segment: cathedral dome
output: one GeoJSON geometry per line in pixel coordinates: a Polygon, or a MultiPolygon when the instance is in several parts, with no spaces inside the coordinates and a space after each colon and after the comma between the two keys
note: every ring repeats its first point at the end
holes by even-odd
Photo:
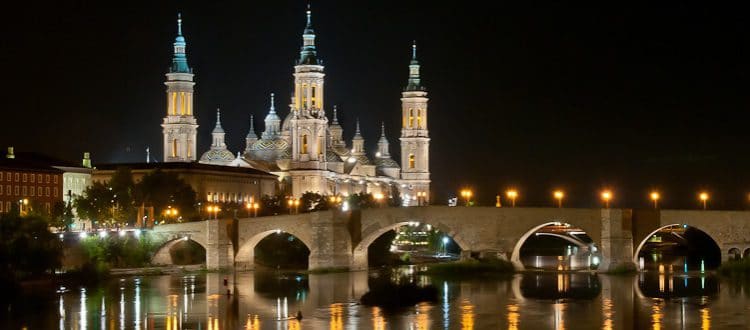
{"type": "Polygon", "coordinates": [[[252,159],[262,160],[268,162],[275,162],[277,159],[282,158],[289,152],[290,146],[288,142],[285,139],[277,137],[272,139],[261,139],[252,144],[249,151],[252,159]]]}
{"type": "Polygon", "coordinates": [[[235,156],[229,150],[225,149],[210,149],[203,154],[200,159],[200,162],[230,162],[234,160],[235,156]]]}
{"type": "Polygon", "coordinates": [[[400,166],[392,159],[390,157],[386,158],[381,157],[377,157],[375,160],[375,164],[377,168],[400,168],[400,166]]]}

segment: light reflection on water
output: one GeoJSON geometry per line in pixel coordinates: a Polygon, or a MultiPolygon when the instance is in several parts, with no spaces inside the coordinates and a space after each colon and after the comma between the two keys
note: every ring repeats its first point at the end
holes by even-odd
{"type": "Polygon", "coordinates": [[[58,329],[268,329],[496,329],[629,329],[638,328],[661,329],[705,329],[744,326],[746,306],[750,297],[750,282],[729,282],[710,275],[688,276],[684,274],[658,273],[614,277],[584,273],[527,273],[511,279],[452,281],[421,276],[412,278],[415,283],[435,285],[438,290],[437,301],[399,309],[359,305],[358,300],[368,289],[368,272],[293,276],[248,272],[229,277],[228,286],[233,294],[227,295],[223,280],[228,276],[218,274],[154,276],[116,280],[97,287],[71,289],[64,292],[24,299],[38,304],[28,309],[20,302],[12,308],[13,314],[0,314],[0,328],[58,329]],[[299,312],[303,317],[300,321],[296,317],[299,312]]]}

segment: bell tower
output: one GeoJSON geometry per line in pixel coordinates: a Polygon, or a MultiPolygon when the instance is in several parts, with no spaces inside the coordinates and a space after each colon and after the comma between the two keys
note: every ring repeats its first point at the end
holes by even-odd
{"type": "Polygon", "coordinates": [[[422,202],[429,202],[430,175],[429,168],[429,144],[430,140],[427,127],[428,121],[428,100],[426,88],[421,85],[420,72],[420,66],[416,54],[416,42],[412,46],[412,56],[409,67],[409,76],[407,85],[402,93],[402,127],[400,140],[401,144],[401,193],[409,205],[418,205],[417,196],[424,198],[422,202]]]}
{"type": "Polygon", "coordinates": [[[178,13],[177,26],[177,36],[174,43],[174,53],[172,63],[166,76],[167,112],[162,124],[163,130],[163,162],[191,162],[196,160],[196,140],[198,124],[193,114],[193,93],[195,84],[192,69],[188,66],[186,54],[186,42],[182,32],[182,17],[178,13]]]}

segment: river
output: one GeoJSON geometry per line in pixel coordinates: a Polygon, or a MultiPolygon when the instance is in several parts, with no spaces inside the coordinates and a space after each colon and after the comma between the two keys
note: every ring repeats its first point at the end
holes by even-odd
{"type": "Polygon", "coordinates": [[[380,271],[302,275],[246,272],[226,275],[216,273],[115,278],[97,286],[61,288],[55,293],[29,293],[0,314],[0,328],[7,329],[253,329],[714,329],[746,329],[750,323],[750,283],[742,281],[735,282],[709,274],[694,274],[690,276],[651,273],[623,276],[612,276],[583,273],[532,273],[518,274],[506,279],[476,279],[446,280],[415,274],[413,266],[390,272],[380,271]],[[364,306],[358,302],[375,281],[384,279],[434,286],[438,292],[436,300],[399,308],[364,306]],[[304,317],[300,320],[293,318],[299,311],[304,317]]]}

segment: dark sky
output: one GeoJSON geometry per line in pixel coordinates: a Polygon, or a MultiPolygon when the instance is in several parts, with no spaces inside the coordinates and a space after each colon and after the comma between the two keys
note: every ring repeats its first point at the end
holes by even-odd
{"type": "MultiPolygon", "coordinates": [[[[360,117],[368,149],[374,152],[380,121],[386,122],[393,153],[398,153],[400,92],[406,82],[411,39],[418,42],[424,83],[430,91],[431,166],[435,198],[443,200],[463,186],[473,186],[482,204],[494,203],[494,195],[512,185],[520,189],[519,205],[550,205],[551,190],[561,186],[567,193],[566,205],[589,206],[597,204],[597,191],[606,186],[615,190],[614,206],[647,207],[646,193],[654,187],[662,191],[664,207],[697,207],[696,191],[708,188],[715,208],[746,208],[750,191],[748,115],[749,29],[746,11],[741,8],[682,4],[640,7],[578,7],[565,1],[528,5],[456,1],[317,1],[312,4],[319,55],[325,62],[327,111],[338,103],[348,139],[353,135],[354,118],[360,117]]],[[[201,152],[209,146],[215,108],[220,105],[230,151],[242,150],[250,114],[255,114],[257,129],[268,108],[268,94],[276,91],[279,111],[285,116],[292,83],[292,65],[300,50],[305,1],[174,1],[118,2],[119,8],[100,1],[63,1],[46,4],[27,1],[24,8],[2,11],[0,65],[3,71],[1,140],[3,144],[77,160],[83,151],[92,151],[94,163],[141,161],[147,145],[161,159],[161,120],[165,113],[164,74],[170,63],[177,11],[183,14],[189,62],[196,72],[196,108],[201,152]]]]}

